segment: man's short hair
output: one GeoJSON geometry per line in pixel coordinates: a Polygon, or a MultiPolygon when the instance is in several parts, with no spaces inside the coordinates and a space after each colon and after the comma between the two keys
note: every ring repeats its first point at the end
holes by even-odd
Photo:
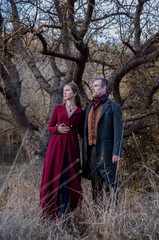
{"type": "Polygon", "coordinates": [[[94,81],[99,80],[101,80],[102,84],[102,88],[104,86],[106,86],[106,92],[108,95],[109,89],[109,87],[108,80],[104,78],[95,78],[94,81]]]}

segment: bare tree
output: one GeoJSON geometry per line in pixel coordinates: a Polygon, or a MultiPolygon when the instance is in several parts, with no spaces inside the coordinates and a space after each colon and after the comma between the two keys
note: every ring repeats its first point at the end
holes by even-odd
{"type": "MultiPolygon", "coordinates": [[[[0,72],[1,80],[0,91],[5,99],[10,111],[10,116],[5,116],[0,112],[0,118],[14,124],[17,128],[22,139],[28,130],[28,137],[25,145],[28,155],[32,158],[45,152],[48,141],[48,134],[46,134],[46,129],[47,123],[55,105],[62,103],[62,89],[64,84],[73,80],[79,87],[84,104],[88,100],[86,95],[82,77],[85,69],[86,63],[91,62],[95,62],[103,66],[103,74],[105,74],[105,66],[109,72],[108,78],[115,101],[123,105],[126,101],[121,97],[120,90],[120,81],[131,71],[144,64],[155,62],[159,56],[159,50],[158,46],[159,40],[159,33],[154,21],[151,29],[149,24],[153,13],[156,19],[157,1],[136,0],[128,4],[126,0],[120,1],[116,0],[110,1],[96,1],[94,0],[82,1],[69,0],[65,1],[30,1],[24,0],[18,1],[12,0],[2,1],[0,16],[0,72]],[[29,120],[26,113],[26,108],[22,106],[20,98],[21,94],[21,83],[20,78],[14,58],[17,54],[21,55],[42,90],[49,94],[50,98],[50,105],[49,112],[46,123],[40,134],[36,134],[38,127],[29,120]],[[98,41],[99,35],[111,35],[110,29],[114,29],[118,30],[119,41],[116,47],[117,49],[122,41],[122,50],[117,50],[116,64],[112,63],[110,59],[101,60],[90,53],[90,41],[96,38],[98,41]],[[37,66],[34,56],[32,46],[33,42],[38,42],[38,49],[41,54],[48,57],[52,69],[53,79],[53,83],[49,82],[37,66]],[[57,59],[61,59],[64,63],[63,69],[59,65],[57,59]],[[150,11],[152,7],[154,11],[150,11]]],[[[133,120],[132,123],[125,132],[125,136],[129,136],[133,130],[137,132],[149,125],[139,123],[137,127],[133,120]]],[[[158,89],[158,83],[149,91],[149,107],[152,102],[153,96],[158,89]]],[[[138,121],[146,117],[141,111],[140,115],[133,116],[138,121]]],[[[153,114],[157,114],[156,110],[152,111],[146,111],[147,115],[153,114]]]]}

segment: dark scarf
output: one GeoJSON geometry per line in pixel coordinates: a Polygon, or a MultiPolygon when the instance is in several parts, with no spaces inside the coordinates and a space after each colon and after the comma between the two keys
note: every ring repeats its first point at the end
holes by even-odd
{"type": "Polygon", "coordinates": [[[100,104],[102,99],[108,96],[107,95],[107,94],[102,95],[104,96],[94,98],[93,101],[92,101],[95,107],[95,108],[100,104]]]}

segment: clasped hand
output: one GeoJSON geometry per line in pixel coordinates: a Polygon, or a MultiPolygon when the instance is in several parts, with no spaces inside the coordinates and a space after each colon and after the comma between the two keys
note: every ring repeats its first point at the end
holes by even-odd
{"type": "Polygon", "coordinates": [[[57,128],[57,132],[64,134],[64,133],[68,133],[70,131],[70,127],[65,125],[64,123],[60,124],[59,124],[57,128]]]}

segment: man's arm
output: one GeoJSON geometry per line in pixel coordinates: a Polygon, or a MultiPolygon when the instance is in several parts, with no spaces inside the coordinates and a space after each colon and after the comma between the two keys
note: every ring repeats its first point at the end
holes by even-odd
{"type": "Polygon", "coordinates": [[[114,163],[119,161],[121,156],[122,156],[122,149],[123,133],[122,116],[122,110],[120,105],[118,104],[117,103],[114,109],[113,123],[114,125],[114,134],[113,151],[112,162],[114,163]]]}

